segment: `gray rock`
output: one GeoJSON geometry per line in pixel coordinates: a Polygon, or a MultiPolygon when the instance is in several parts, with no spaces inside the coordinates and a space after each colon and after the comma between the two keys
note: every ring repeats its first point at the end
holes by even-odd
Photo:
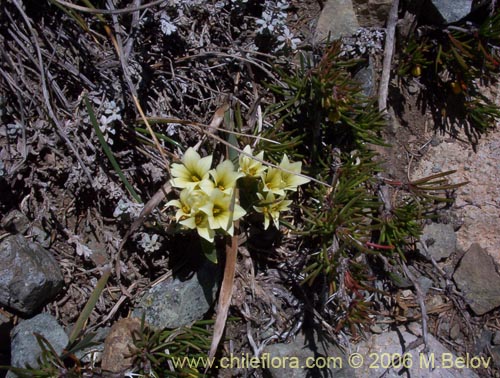
{"type": "Polygon", "coordinates": [[[182,281],[177,278],[169,281],[165,281],[152,288],[142,297],[132,313],[132,317],[141,318],[144,314],[146,323],[155,328],[175,328],[187,325],[196,320],[200,320],[213,304],[217,290],[220,276],[218,266],[207,261],[189,280],[182,281]]]}
{"type": "Polygon", "coordinates": [[[324,42],[329,39],[334,40],[344,36],[352,35],[359,27],[359,25],[353,7],[351,0],[327,0],[320,15],[318,20],[314,37],[314,41],[317,43],[324,42]]]}
{"type": "Polygon", "coordinates": [[[455,0],[451,1],[447,0],[431,0],[431,2],[439,13],[444,23],[453,23],[458,21],[468,15],[471,11],[473,0],[455,0]]]}
{"type": "Polygon", "coordinates": [[[491,348],[491,356],[493,361],[496,368],[500,368],[500,346],[495,346],[491,348]]]}
{"type": "Polygon", "coordinates": [[[31,223],[27,216],[19,210],[11,210],[1,221],[1,226],[10,232],[14,234],[21,234],[25,235],[28,234],[32,240],[39,243],[42,247],[47,248],[50,246],[50,235],[46,232],[40,227],[35,224],[31,224],[31,223]]]}
{"type": "Polygon", "coordinates": [[[451,328],[449,331],[450,338],[455,341],[456,341],[460,338],[463,338],[463,335],[461,331],[461,327],[459,323],[455,323],[451,328]]]}
{"type": "Polygon", "coordinates": [[[323,377],[330,377],[343,378],[352,377],[354,373],[352,369],[347,362],[347,358],[341,350],[330,342],[324,339],[320,339],[316,333],[311,331],[311,335],[307,337],[302,334],[297,335],[294,341],[288,344],[282,343],[268,345],[261,356],[263,361],[269,360],[268,364],[264,366],[268,371],[271,377],[276,378],[282,378],[323,377]],[[314,362],[320,366],[325,365],[325,368],[303,368],[301,367],[314,362]]]}
{"type": "MultiPolygon", "coordinates": [[[[445,224],[433,223],[424,227],[421,239],[425,244],[429,253],[437,262],[449,257],[452,253],[456,251],[457,239],[453,226],[450,224],[445,224]]],[[[420,245],[418,245],[420,252],[425,256],[429,258],[426,254],[425,249],[420,245]]]]}
{"type": "Polygon", "coordinates": [[[496,331],[493,336],[492,340],[492,344],[495,345],[500,345],[500,331],[496,331]]]}
{"type": "Polygon", "coordinates": [[[11,365],[15,367],[24,368],[28,365],[35,367],[39,366],[37,360],[41,355],[42,351],[33,333],[37,333],[43,336],[50,344],[58,355],[62,354],[63,349],[67,346],[69,339],[63,328],[59,324],[50,314],[42,313],[30,319],[22,321],[12,330],[11,335],[12,340],[11,345],[11,365]]]}
{"type": "MultiPolygon", "coordinates": [[[[411,273],[416,280],[422,291],[424,296],[426,296],[429,290],[434,284],[433,280],[423,275],[422,274],[419,270],[412,266],[407,267],[411,273]]],[[[412,286],[415,286],[413,285],[413,281],[412,280],[412,286]]]]}
{"type": "Polygon", "coordinates": [[[407,376],[414,378],[453,378],[458,377],[476,378],[480,377],[470,368],[457,368],[458,364],[452,363],[457,357],[453,354],[429,333],[428,338],[430,353],[423,353],[424,344],[414,348],[408,348],[420,335],[421,329],[421,324],[414,323],[408,326],[410,332],[403,327],[393,331],[371,336],[368,340],[360,343],[356,346],[356,353],[362,356],[362,363],[354,372],[354,378],[369,378],[373,377],[396,378],[407,376]],[[396,366],[391,368],[389,361],[395,355],[396,366]],[[397,356],[406,356],[398,361],[397,356]],[[430,366],[436,368],[431,370],[430,366]]]}
{"type": "Polygon", "coordinates": [[[20,235],[6,237],[0,245],[0,260],[2,263],[0,266],[0,303],[25,314],[29,315],[57,294],[62,287],[63,283],[63,276],[57,263],[51,253],[36,243],[30,242],[20,235]]]}
{"type": "Polygon", "coordinates": [[[493,332],[492,331],[487,329],[483,329],[480,336],[479,337],[475,339],[475,342],[472,351],[475,355],[478,355],[486,351],[491,345],[492,340],[493,336],[493,332]]]}
{"type": "Polygon", "coordinates": [[[370,97],[375,95],[376,91],[374,85],[374,78],[375,74],[373,65],[370,58],[370,62],[368,66],[361,69],[354,75],[354,79],[361,84],[362,91],[365,96],[370,97]]]}
{"type": "Polygon", "coordinates": [[[356,13],[359,24],[363,27],[383,27],[386,23],[392,2],[392,0],[353,0],[354,9],[356,13]]]}
{"type": "Polygon", "coordinates": [[[416,95],[421,89],[421,85],[414,80],[412,80],[409,85],[408,88],[408,93],[412,95],[416,95]]]}
{"type": "Polygon", "coordinates": [[[434,284],[432,280],[427,277],[423,276],[421,276],[417,279],[424,296],[428,293],[429,290],[433,285],[434,284]]]}
{"type": "Polygon", "coordinates": [[[43,230],[42,228],[35,225],[32,225],[29,235],[33,240],[34,241],[38,243],[43,247],[45,248],[49,248],[51,244],[50,238],[50,234],[43,230]]]}
{"type": "Polygon", "coordinates": [[[28,230],[30,223],[29,219],[21,211],[17,210],[11,210],[6,216],[2,218],[1,226],[7,230],[12,233],[17,233],[24,234],[28,230]]]}
{"type": "Polygon", "coordinates": [[[482,315],[500,305],[500,276],[495,263],[491,256],[479,245],[475,243],[470,248],[465,254],[453,276],[458,288],[460,289],[466,302],[477,315],[482,315]]]}

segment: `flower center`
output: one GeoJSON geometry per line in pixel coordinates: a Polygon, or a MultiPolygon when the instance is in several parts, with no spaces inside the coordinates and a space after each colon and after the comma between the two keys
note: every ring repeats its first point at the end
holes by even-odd
{"type": "Polygon", "coordinates": [[[188,206],[184,205],[181,209],[185,214],[189,214],[190,210],[190,208],[188,206]]]}
{"type": "Polygon", "coordinates": [[[214,216],[219,214],[223,211],[218,207],[215,207],[215,205],[213,209],[213,214],[214,216]]]}
{"type": "Polygon", "coordinates": [[[191,178],[193,182],[199,182],[200,180],[200,178],[195,175],[192,175],[191,178]]]}
{"type": "Polygon", "coordinates": [[[197,214],[195,217],[195,223],[198,227],[203,221],[203,215],[201,214],[197,214]]]}

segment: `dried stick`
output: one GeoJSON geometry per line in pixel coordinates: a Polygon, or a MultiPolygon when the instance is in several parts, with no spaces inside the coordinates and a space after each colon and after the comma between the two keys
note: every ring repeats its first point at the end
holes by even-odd
{"type": "MultiPolygon", "coordinates": [[[[137,25],[140,19],[140,14],[139,10],[137,10],[132,13],[132,19],[129,31],[129,34],[128,39],[124,47],[124,52],[125,60],[128,61],[131,52],[133,47],[134,42],[133,33],[134,29],[137,25]]],[[[136,8],[140,6],[141,0],[134,0],[133,5],[136,8]]]]}
{"type": "Polygon", "coordinates": [[[391,67],[394,48],[395,30],[398,17],[399,0],[393,0],[387,23],[383,65],[382,73],[379,88],[378,99],[379,111],[387,112],[387,101],[391,67]]]}
{"type": "Polygon", "coordinates": [[[425,296],[423,292],[419,283],[415,277],[409,270],[405,263],[402,261],[402,267],[404,272],[413,284],[415,288],[419,305],[421,311],[422,327],[422,336],[424,344],[424,348],[423,352],[425,353],[429,352],[428,336],[427,327],[427,323],[428,317],[425,302],[425,296]]]}

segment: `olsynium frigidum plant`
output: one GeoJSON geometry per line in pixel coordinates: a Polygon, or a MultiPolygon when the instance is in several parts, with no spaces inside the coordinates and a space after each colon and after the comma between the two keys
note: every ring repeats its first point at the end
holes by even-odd
{"type": "Polygon", "coordinates": [[[233,222],[241,218],[252,210],[263,215],[265,230],[273,223],[278,229],[280,214],[288,210],[292,201],[285,198],[287,193],[296,191],[297,187],[311,180],[301,175],[301,162],[290,162],[288,156],[284,154],[278,168],[268,167],[262,163],[264,151],[254,155],[251,147],[247,145],[239,157],[239,167],[235,167],[231,160],[225,160],[218,164],[215,169],[211,169],[213,156],[202,157],[191,147],[187,149],[180,162],[171,165],[171,186],[180,189],[179,198],[169,201],[166,206],[172,206],[177,208],[175,218],[178,223],[189,229],[196,229],[199,235],[208,241],[213,242],[217,230],[224,232],[232,236],[234,231],[233,222]],[[245,210],[236,198],[233,205],[234,192],[240,178],[244,178],[253,182],[258,185],[246,185],[241,190],[252,190],[256,201],[245,210]]]}

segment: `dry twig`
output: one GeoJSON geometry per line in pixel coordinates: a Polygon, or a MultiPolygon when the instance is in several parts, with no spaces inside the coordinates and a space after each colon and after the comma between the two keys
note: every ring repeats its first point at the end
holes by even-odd
{"type": "Polygon", "coordinates": [[[408,268],[405,262],[402,262],[402,266],[403,270],[414,286],[417,295],[417,299],[421,311],[422,327],[422,335],[424,346],[424,353],[429,353],[428,333],[427,324],[428,318],[427,311],[425,303],[425,295],[423,292],[419,282],[418,281],[408,268]]]}
{"type": "Polygon", "coordinates": [[[390,74],[394,49],[395,30],[398,17],[399,0],[393,0],[387,23],[383,65],[382,73],[380,81],[378,99],[379,111],[387,111],[387,101],[390,78],[390,74]]]}

